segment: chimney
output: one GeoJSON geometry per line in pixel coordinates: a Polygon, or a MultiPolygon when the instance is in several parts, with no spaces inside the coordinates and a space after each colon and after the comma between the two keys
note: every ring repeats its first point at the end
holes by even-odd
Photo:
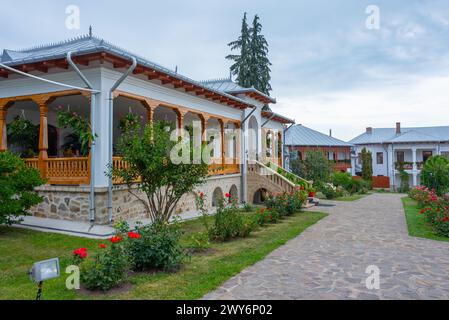
{"type": "Polygon", "coordinates": [[[396,124],[396,134],[401,134],[401,124],[402,123],[398,122],[396,124]]]}
{"type": "Polygon", "coordinates": [[[372,134],[373,128],[371,127],[367,127],[366,130],[367,135],[368,134],[372,134]]]}
{"type": "Polygon", "coordinates": [[[332,129],[330,129],[329,132],[329,137],[332,137],[332,129]]]}

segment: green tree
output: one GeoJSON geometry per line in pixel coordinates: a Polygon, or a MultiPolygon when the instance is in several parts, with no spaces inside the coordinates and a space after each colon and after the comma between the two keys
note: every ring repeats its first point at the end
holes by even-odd
{"type": "Polygon", "coordinates": [[[251,40],[251,36],[249,27],[247,21],[247,14],[245,11],[242,23],[241,30],[241,34],[237,40],[229,43],[228,46],[230,46],[232,50],[239,50],[240,54],[237,55],[233,54],[226,56],[226,59],[234,61],[234,62],[230,69],[232,74],[236,76],[236,82],[243,87],[248,88],[252,86],[250,70],[251,58],[250,44],[251,40]]]}
{"type": "MultiPolygon", "coordinates": [[[[128,187],[129,192],[143,203],[150,218],[154,221],[160,221],[164,222],[169,220],[182,196],[192,191],[198,185],[203,183],[208,173],[208,165],[202,161],[198,164],[192,164],[188,161],[178,164],[172,161],[173,150],[179,145],[179,141],[174,141],[170,138],[172,130],[167,130],[166,123],[157,123],[145,126],[143,136],[136,127],[123,133],[116,147],[128,166],[111,170],[110,175],[124,182],[128,187]],[[134,183],[139,180],[138,184],[134,183]]],[[[185,150],[187,154],[180,155],[191,161],[193,154],[193,147],[187,136],[183,141],[187,147],[181,150],[182,154],[185,150]]]]}
{"type": "Polygon", "coordinates": [[[38,170],[28,167],[23,160],[9,152],[2,152],[0,155],[0,225],[4,224],[9,225],[18,221],[20,216],[29,215],[28,211],[31,207],[40,203],[43,199],[33,190],[46,182],[41,178],[38,170]]]}
{"type": "Polygon", "coordinates": [[[434,189],[438,195],[442,195],[449,190],[449,160],[442,156],[433,156],[428,159],[425,163],[423,168],[421,172],[421,180],[424,185],[430,189],[434,189]]]}
{"type": "Polygon", "coordinates": [[[265,37],[262,33],[262,26],[258,15],[255,16],[251,28],[248,26],[246,13],[245,12],[242,23],[241,34],[237,40],[228,44],[232,50],[239,50],[240,54],[236,55],[230,54],[225,58],[235,62],[231,67],[231,73],[237,76],[236,80],[239,85],[246,88],[252,87],[268,95],[272,89],[270,82],[271,78],[270,73],[271,71],[270,66],[272,65],[268,58],[268,43],[265,37]]]}
{"type": "Polygon", "coordinates": [[[292,171],[297,175],[307,180],[313,180],[315,185],[318,182],[329,182],[332,169],[332,165],[330,161],[326,158],[323,152],[318,150],[311,151],[307,151],[305,154],[305,160],[292,160],[291,163],[292,171]]]}
{"type": "Polygon", "coordinates": [[[251,82],[254,88],[268,95],[272,89],[270,82],[271,78],[270,73],[271,71],[270,66],[272,65],[268,58],[268,43],[265,37],[261,32],[262,31],[262,27],[259,16],[257,14],[254,18],[252,28],[250,29],[251,35],[251,43],[250,47],[251,55],[251,61],[250,68],[251,82]]]}
{"type": "Polygon", "coordinates": [[[364,149],[363,147],[361,157],[362,155],[362,178],[367,181],[372,181],[373,172],[372,163],[372,153],[365,148],[364,149]]]}
{"type": "Polygon", "coordinates": [[[409,174],[405,171],[403,162],[402,164],[401,162],[398,169],[401,182],[400,183],[400,187],[398,191],[401,192],[405,193],[409,192],[410,187],[409,184],[409,174]]]}

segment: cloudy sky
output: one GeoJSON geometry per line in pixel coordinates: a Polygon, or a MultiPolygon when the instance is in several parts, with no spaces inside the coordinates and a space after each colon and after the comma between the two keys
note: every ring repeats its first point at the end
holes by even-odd
{"type": "Polygon", "coordinates": [[[65,39],[87,33],[89,25],[93,25],[95,34],[169,68],[177,66],[180,73],[198,80],[228,77],[230,62],[223,59],[229,52],[227,44],[238,36],[243,12],[247,11],[251,20],[254,14],[260,15],[264,33],[270,45],[270,58],[272,62],[272,94],[279,101],[272,109],[295,119],[299,123],[324,132],[332,128],[335,136],[347,140],[364,131],[366,126],[391,127],[399,120],[405,126],[449,125],[449,1],[445,0],[352,0],[276,1],[272,0],[156,1],[131,0],[123,1],[108,0],[34,1],[17,0],[2,3],[0,25],[0,48],[17,49],[65,39]],[[70,30],[65,27],[66,9],[68,5],[80,6],[81,30],[70,30]],[[367,5],[377,5],[380,10],[380,28],[371,30],[366,27],[367,5]]]}

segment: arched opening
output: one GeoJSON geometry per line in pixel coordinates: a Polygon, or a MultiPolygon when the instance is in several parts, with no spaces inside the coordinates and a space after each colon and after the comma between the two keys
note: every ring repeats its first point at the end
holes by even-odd
{"type": "MultiPolygon", "coordinates": [[[[90,108],[87,99],[81,95],[72,95],[54,98],[47,106],[47,136],[48,144],[47,154],[49,158],[57,158],[88,157],[89,149],[87,145],[83,147],[79,133],[70,128],[60,128],[58,121],[58,113],[63,112],[70,113],[74,116],[78,116],[88,122],[90,122],[90,108]]],[[[7,141],[8,149],[24,158],[35,158],[40,154],[38,149],[39,143],[40,113],[39,106],[33,101],[28,100],[14,102],[8,109],[6,118],[7,130],[7,141]]]]}
{"type": "Polygon", "coordinates": [[[224,195],[222,190],[220,187],[216,187],[214,191],[212,197],[212,207],[218,207],[220,203],[222,203],[224,199],[224,195]]]}
{"type": "Polygon", "coordinates": [[[230,199],[232,203],[238,203],[239,201],[238,193],[238,189],[236,185],[232,185],[229,192],[230,196],[230,199]]]}
{"type": "Polygon", "coordinates": [[[258,156],[259,126],[257,120],[255,116],[252,116],[249,121],[248,126],[248,156],[250,160],[255,160],[259,157],[258,156]]]}
{"type": "Polygon", "coordinates": [[[117,144],[119,141],[120,137],[123,133],[131,120],[134,121],[138,121],[142,134],[147,123],[147,110],[145,106],[140,101],[126,97],[118,96],[114,102],[113,129],[113,152],[114,156],[118,155],[117,144]]]}
{"type": "Polygon", "coordinates": [[[225,140],[226,146],[225,151],[225,155],[227,163],[233,163],[232,160],[234,160],[237,156],[238,152],[237,147],[237,126],[233,123],[227,123],[225,127],[225,140]]]}
{"type": "Polygon", "coordinates": [[[267,190],[263,188],[259,188],[255,193],[253,197],[253,204],[263,204],[267,200],[269,195],[267,190]]]}
{"type": "Polygon", "coordinates": [[[184,117],[183,122],[184,130],[186,130],[189,134],[191,141],[191,142],[195,141],[195,146],[200,146],[201,148],[202,138],[202,124],[200,116],[196,113],[188,112],[184,117]]]}
{"type": "Polygon", "coordinates": [[[222,163],[222,157],[221,159],[222,154],[221,127],[221,123],[216,118],[212,118],[208,119],[206,129],[207,127],[207,141],[210,146],[211,144],[211,159],[212,163],[222,163]]]}
{"type": "Polygon", "coordinates": [[[153,121],[156,122],[171,124],[169,125],[174,127],[172,128],[178,128],[178,113],[173,109],[168,107],[162,106],[158,106],[154,111],[154,116],[153,121]]]}

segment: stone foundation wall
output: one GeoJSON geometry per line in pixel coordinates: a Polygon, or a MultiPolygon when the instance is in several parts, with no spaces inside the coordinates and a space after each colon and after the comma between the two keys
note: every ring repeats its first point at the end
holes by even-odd
{"type": "MultiPolygon", "coordinates": [[[[90,212],[89,198],[90,190],[88,186],[77,187],[73,186],[62,187],[58,186],[45,186],[37,189],[44,201],[36,207],[32,208],[31,213],[37,217],[85,222],[89,222],[89,210],[90,212]]],[[[195,191],[182,197],[177,207],[175,212],[181,215],[196,212],[195,197],[196,193],[203,192],[206,196],[208,209],[212,208],[212,201],[214,192],[219,187],[222,194],[229,193],[233,185],[238,190],[237,195],[240,201],[241,183],[241,175],[230,175],[225,176],[209,178],[205,184],[196,188],[195,191]]],[[[113,217],[114,221],[123,220],[138,220],[148,218],[145,213],[145,207],[142,202],[129,192],[125,186],[114,186],[113,193],[113,217]]],[[[107,205],[107,201],[108,197],[107,188],[95,188],[95,194],[96,206],[95,223],[104,225],[109,224],[107,205]]],[[[134,191],[140,197],[145,197],[139,191],[134,189],[134,191]]]]}

